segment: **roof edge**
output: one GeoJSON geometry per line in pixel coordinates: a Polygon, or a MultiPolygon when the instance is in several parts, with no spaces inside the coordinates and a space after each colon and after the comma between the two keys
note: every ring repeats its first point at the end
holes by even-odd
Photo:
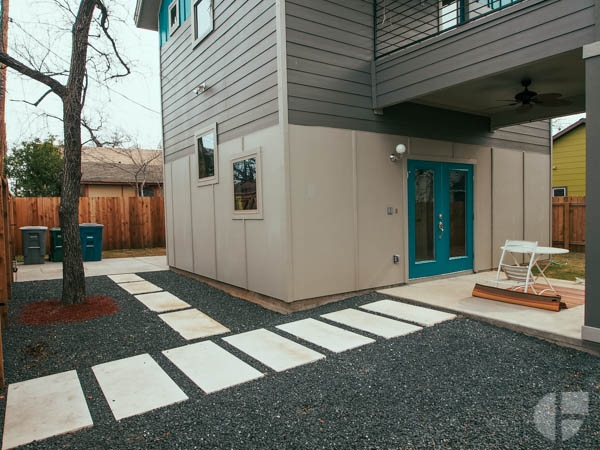
{"type": "Polygon", "coordinates": [[[136,27],[154,31],[158,31],[158,17],[162,0],[137,0],[134,16],[134,20],[136,27]]]}
{"type": "Polygon", "coordinates": [[[572,124],[568,127],[562,130],[552,137],[553,141],[555,141],[565,135],[582,125],[586,125],[586,118],[581,118],[583,119],[580,119],[576,122],[572,124]]]}

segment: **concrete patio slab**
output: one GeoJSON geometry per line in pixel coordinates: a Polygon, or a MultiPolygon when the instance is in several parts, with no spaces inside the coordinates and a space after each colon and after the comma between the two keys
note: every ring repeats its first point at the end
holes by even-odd
{"type": "Polygon", "coordinates": [[[360,311],[353,309],[346,309],[327,314],[320,316],[326,319],[379,336],[383,337],[387,339],[397,337],[421,330],[422,327],[360,311]]]}
{"type": "Polygon", "coordinates": [[[138,295],[134,296],[137,299],[152,311],[157,312],[163,312],[189,308],[190,305],[169,292],[163,291],[138,295]]]}
{"type": "Polygon", "coordinates": [[[269,367],[278,372],[282,371],[313,362],[326,357],[324,355],[278,335],[265,329],[255,330],[223,338],[227,342],[233,346],[269,367]]]}
{"type": "Polygon", "coordinates": [[[129,274],[124,274],[108,275],[108,279],[109,277],[113,282],[118,283],[122,283],[140,281],[144,281],[144,279],[137,275],[133,273],[127,273],[129,274]]]}
{"type": "Polygon", "coordinates": [[[154,292],[162,291],[163,289],[147,281],[138,281],[136,282],[132,282],[117,284],[122,288],[131,294],[140,294],[154,292]]]}
{"type": "MultiPolygon", "coordinates": [[[[580,347],[584,346],[581,336],[581,328],[584,322],[584,306],[579,306],[556,312],[533,308],[474,297],[471,294],[475,283],[487,283],[495,277],[495,272],[482,272],[482,273],[418,282],[403,286],[380,290],[379,293],[401,299],[405,299],[420,305],[429,306],[483,320],[557,342],[580,347]]],[[[580,289],[585,288],[581,285],[562,280],[550,280],[554,285],[580,289]]]]}
{"type": "Polygon", "coordinates": [[[433,309],[420,307],[414,305],[386,299],[360,306],[360,308],[370,311],[393,317],[398,319],[416,323],[423,326],[432,326],[448,320],[456,318],[455,314],[448,313],[433,309]]]}
{"type": "Polygon", "coordinates": [[[142,354],[137,356],[109,362],[91,367],[116,420],[137,415],[172,404],[181,402],[189,399],[186,395],[152,358],[149,354],[142,354]]]}
{"type": "Polygon", "coordinates": [[[8,388],[3,437],[2,449],[8,449],[61,434],[72,432],[94,425],[76,372],[74,370],[16,383],[10,384],[8,388]]]}
{"type": "Polygon", "coordinates": [[[301,320],[277,326],[277,328],[316,345],[337,353],[356,348],[360,346],[375,342],[375,340],[322,322],[311,318],[301,320]]]}
{"type": "Polygon", "coordinates": [[[189,340],[207,337],[230,332],[229,329],[200,311],[196,309],[185,310],[162,314],[158,315],[162,320],[181,335],[184,339],[189,340]]]}
{"type": "Polygon", "coordinates": [[[214,343],[210,341],[206,341],[164,351],[163,354],[168,358],[201,389],[208,394],[260,378],[263,374],[214,343]]]}
{"type": "MultiPolygon", "coordinates": [[[[101,261],[96,261],[84,262],[85,277],[118,274],[123,274],[170,270],[167,263],[166,256],[149,256],[147,257],[117,258],[108,258],[101,261]]],[[[46,262],[45,264],[33,265],[29,265],[19,264],[17,273],[15,275],[15,282],[57,279],[62,278],[62,263],[58,262],[46,262]]]]}

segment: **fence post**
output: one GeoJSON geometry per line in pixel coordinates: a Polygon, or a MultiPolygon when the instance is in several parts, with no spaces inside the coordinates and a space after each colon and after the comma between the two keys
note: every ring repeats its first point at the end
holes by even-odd
{"type": "Polygon", "coordinates": [[[563,209],[564,217],[564,248],[568,250],[570,247],[570,242],[571,226],[570,221],[571,223],[570,216],[570,202],[568,198],[564,205],[564,211],[563,209]]]}

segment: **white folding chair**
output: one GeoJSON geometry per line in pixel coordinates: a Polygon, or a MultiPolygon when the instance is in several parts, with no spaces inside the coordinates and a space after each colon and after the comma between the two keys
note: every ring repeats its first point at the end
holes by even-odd
{"type": "Polygon", "coordinates": [[[535,254],[537,247],[537,242],[512,240],[506,240],[505,244],[503,248],[497,272],[496,280],[496,287],[502,283],[509,283],[513,285],[512,290],[523,288],[525,293],[530,289],[536,294],[534,287],[536,277],[534,277],[532,271],[535,261],[535,254]],[[530,257],[528,264],[522,264],[518,261],[513,252],[521,254],[528,254],[530,257]],[[514,264],[508,264],[503,261],[508,253],[512,254],[514,264]],[[504,272],[506,276],[506,280],[500,280],[500,272],[504,272]]]}

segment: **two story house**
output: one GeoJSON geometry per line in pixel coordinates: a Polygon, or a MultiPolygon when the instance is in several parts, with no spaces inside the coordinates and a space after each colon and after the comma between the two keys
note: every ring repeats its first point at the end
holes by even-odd
{"type": "MultiPolygon", "coordinates": [[[[168,259],[170,267],[250,290],[287,304],[438,275],[486,270],[497,264],[500,245],[507,239],[524,239],[550,243],[551,154],[549,118],[587,111],[589,124],[597,124],[600,104],[600,0],[137,0],[136,25],[159,32],[164,147],[168,259]]],[[[600,282],[588,277],[584,339],[600,342],[600,282]]],[[[600,254],[600,242],[588,236],[588,271],[600,254]]],[[[588,203],[588,230],[600,221],[600,205],[593,204],[593,195],[588,203]]],[[[587,146],[600,144],[597,126],[588,126],[587,146]]],[[[600,164],[600,153],[588,151],[588,164],[600,164]]],[[[588,192],[600,191],[600,180],[588,181],[588,192]]]]}

